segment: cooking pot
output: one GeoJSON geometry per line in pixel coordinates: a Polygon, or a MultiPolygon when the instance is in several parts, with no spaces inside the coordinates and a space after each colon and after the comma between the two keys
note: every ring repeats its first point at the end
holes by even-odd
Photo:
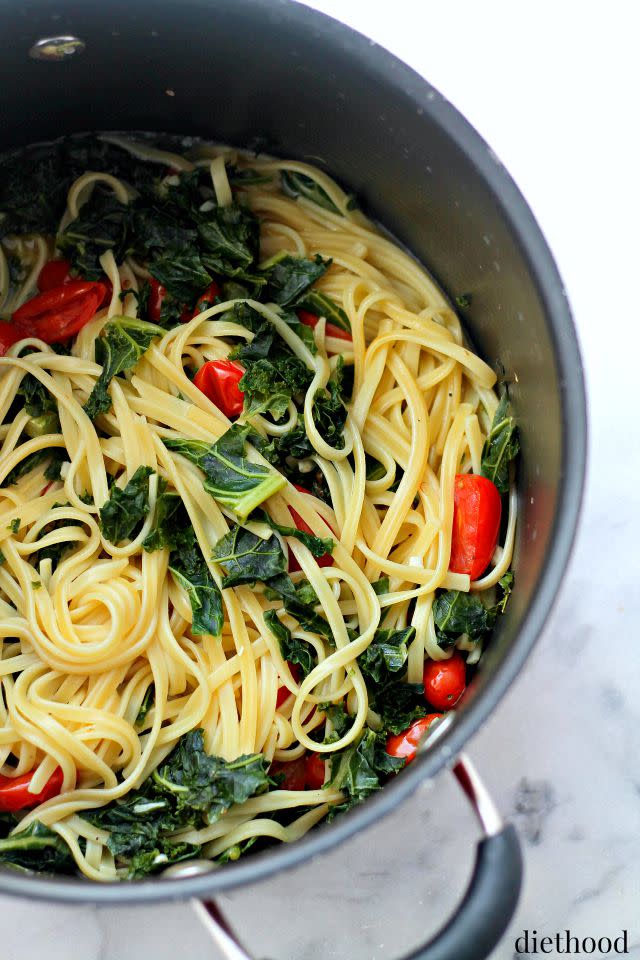
{"type": "Polygon", "coordinates": [[[0,870],[0,893],[73,903],[130,904],[191,897],[208,900],[204,914],[227,957],[246,957],[210,899],[218,892],[257,880],[317,855],[383,815],[395,813],[419,783],[449,764],[475,807],[485,832],[469,887],[457,912],[435,939],[411,955],[416,960],[477,960],[490,954],[514,911],[521,882],[521,855],[513,826],[505,826],[472,767],[459,751],[514,681],[541,630],[565,570],[577,522],[583,482],[586,441],[584,386],[578,347],[565,292],[547,245],[525,201],[491,149],[437,90],[380,47],[337,22],[288,0],[112,0],[106,5],[77,0],[0,0],[0,60],[3,70],[3,117],[0,152],[28,143],[86,130],[150,131],[199,136],[321,164],[360,198],[362,205],[421,260],[452,298],[467,292],[473,296],[463,318],[476,349],[507,380],[521,431],[522,452],[518,470],[520,511],[515,558],[516,588],[460,709],[437,729],[413,764],[371,800],[292,845],[275,848],[213,871],[208,863],[177,865],[155,879],[100,887],[80,879],[58,879],[0,870]]]}

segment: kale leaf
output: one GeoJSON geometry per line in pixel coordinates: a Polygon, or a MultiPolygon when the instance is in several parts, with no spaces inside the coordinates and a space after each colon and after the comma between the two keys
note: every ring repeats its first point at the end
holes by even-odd
{"type": "Polygon", "coordinates": [[[310,673],[315,665],[313,651],[309,644],[301,639],[293,638],[290,630],[281,622],[275,610],[271,609],[264,613],[264,622],[278,640],[281,654],[283,658],[290,663],[300,665],[304,677],[310,673]]]}
{"type": "Polygon", "coordinates": [[[120,864],[126,866],[130,877],[150,874],[172,862],[197,856],[200,847],[179,842],[172,837],[177,831],[192,827],[198,828],[214,822],[231,807],[267,790],[271,782],[266,772],[266,762],[260,754],[245,756],[229,761],[207,754],[204,748],[203,730],[197,729],[184,735],[166,759],[140,788],[100,809],[85,812],[84,817],[92,824],[109,832],[108,846],[120,864]]]}
{"type": "Polygon", "coordinates": [[[395,631],[387,629],[377,630],[370,645],[358,658],[358,662],[364,677],[376,684],[381,684],[389,680],[390,675],[399,673],[406,663],[408,652],[407,648],[415,636],[415,628],[411,627],[395,631]]]}
{"type": "Polygon", "coordinates": [[[36,820],[23,830],[0,840],[0,863],[6,863],[29,870],[34,870],[45,873],[74,873],[75,863],[68,846],[61,836],[36,820]]]}
{"type": "Polygon", "coordinates": [[[331,756],[331,785],[345,794],[346,798],[342,804],[331,808],[328,820],[360,803],[381,787],[388,776],[398,772],[405,764],[404,758],[391,757],[386,751],[386,734],[377,734],[372,730],[366,728],[354,744],[331,756]]]}
{"type": "Polygon", "coordinates": [[[509,462],[515,458],[519,451],[519,443],[515,418],[512,413],[511,407],[506,391],[502,397],[496,410],[490,432],[485,441],[481,464],[482,474],[493,482],[501,493],[506,493],[509,489],[509,462]]]}
{"type": "Polygon", "coordinates": [[[318,253],[313,260],[287,254],[278,258],[274,264],[266,271],[268,282],[264,296],[266,301],[273,302],[285,307],[294,304],[326,271],[331,264],[331,260],[324,260],[318,253]]]}
{"type": "Polygon", "coordinates": [[[211,271],[227,276],[236,274],[238,268],[248,269],[256,262],[259,250],[259,225],[257,217],[250,211],[236,204],[225,207],[217,207],[207,213],[198,225],[198,233],[204,249],[203,260],[211,271]]]}
{"type": "Polygon", "coordinates": [[[461,634],[466,634],[472,639],[478,639],[491,630],[494,626],[496,613],[485,605],[477,594],[467,593],[455,590],[449,590],[438,595],[433,606],[433,613],[439,645],[444,647],[452,645],[461,634]]]}
{"type": "MultiPolygon", "coordinates": [[[[301,398],[313,379],[313,374],[302,360],[294,356],[290,356],[274,361],[264,358],[249,364],[239,384],[239,388],[244,394],[245,411],[248,415],[269,412],[275,420],[279,420],[286,414],[290,402],[295,398],[301,398]]],[[[242,359],[247,360],[246,352],[242,359]]]]}
{"type": "Polygon", "coordinates": [[[310,289],[297,300],[295,305],[297,309],[303,309],[319,317],[324,317],[328,323],[330,323],[346,332],[351,333],[351,326],[348,317],[344,310],[340,307],[327,295],[317,290],[310,289]]]}
{"type": "Polygon", "coordinates": [[[153,277],[159,281],[171,295],[181,302],[193,303],[206,287],[211,283],[212,277],[204,265],[199,252],[195,247],[188,247],[184,249],[172,248],[165,251],[164,255],[153,260],[149,263],[148,268],[153,277]]]}
{"type": "Polygon", "coordinates": [[[278,539],[273,534],[267,539],[262,539],[241,526],[236,525],[230,532],[217,542],[213,550],[212,558],[224,567],[226,574],[222,582],[224,588],[232,587],[243,584],[252,584],[257,581],[268,582],[286,570],[286,559],[278,539]]]}
{"type": "Polygon", "coordinates": [[[85,412],[91,419],[110,410],[112,402],[108,390],[113,377],[134,367],[149,347],[154,337],[164,334],[162,327],[140,320],[123,316],[113,318],[104,328],[103,335],[96,341],[96,351],[97,359],[103,369],[94,386],[84,407],[85,412]]]}
{"type": "Polygon", "coordinates": [[[244,456],[250,427],[234,425],[212,445],[205,442],[177,439],[164,439],[165,445],[171,450],[181,454],[196,464],[205,474],[204,487],[216,500],[230,509],[242,520],[246,520],[251,511],[283,487],[286,482],[284,477],[264,466],[250,461],[244,456]]]}
{"type": "Polygon", "coordinates": [[[63,232],[57,236],[57,246],[71,262],[73,268],[84,278],[90,280],[99,280],[104,275],[99,260],[100,256],[108,250],[112,250],[116,262],[120,262],[126,253],[128,229],[132,209],[126,204],[122,204],[111,191],[96,185],[88,200],[80,208],[77,218],[70,222],[63,232]]]}
{"type": "Polygon", "coordinates": [[[332,553],[335,545],[334,540],[330,537],[325,538],[319,537],[310,532],[292,527],[276,523],[263,509],[257,509],[251,517],[251,520],[258,520],[267,524],[275,531],[283,536],[294,537],[304,544],[310,551],[314,557],[318,558],[332,553]]]}
{"type": "Polygon", "coordinates": [[[341,214],[339,210],[323,188],[312,178],[299,172],[281,170],[281,189],[286,195],[296,199],[301,196],[334,213],[341,214]]]}
{"type": "Polygon", "coordinates": [[[140,466],[125,487],[121,488],[114,484],[111,488],[109,498],[100,510],[100,526],[103,536],[115,544],[131,538],[135,529],[144,519],[147,515],[149,510],[148,487],[148,480],[153,471],[149,466],[140,466]]]}

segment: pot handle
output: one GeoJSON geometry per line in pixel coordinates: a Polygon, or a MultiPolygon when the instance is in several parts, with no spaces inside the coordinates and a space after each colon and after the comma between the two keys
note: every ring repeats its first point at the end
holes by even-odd
{"type": "MultiPolygon", "coordinates": [[[[521,889],[523,870],[521,850],[517,833],[513,825],[505,825],[487,790],[470,760],[462,754],[453,767],[453,772],[469,800],[484,831],[484,836],[478,844],[474,869],[466,893],[456,911],[444,927],[426,944],[405,956],[402,960],[484,960],[499,942],[515,911],[521,889]]],[[[193,902],[225,960],[252,960],[213,901],[193,902]]]]}

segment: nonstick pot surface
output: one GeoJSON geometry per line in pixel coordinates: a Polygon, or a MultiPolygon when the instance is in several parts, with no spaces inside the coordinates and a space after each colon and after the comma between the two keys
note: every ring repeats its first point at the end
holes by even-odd
{"type": "Polygon", "coordinates": [[[576,526],[582,490],[586,441],[584,388],[578,347],[561,279],[535,220],[511,179],[484,141],[437,91],[393,56],[337,22],[286,0],[116,0],[108,5],[37,0],[19,4],[0,0],[0,54],[5,79],[0,153],[25,144],[87,129],[164,131],[256,147],[323,165],[359,197],[364,207],[399,238],[425,264],[451,297],[471,292],[473,304],[463,313],[467,328],[480,354],[504,374],[521,428],[522,452],[519,468],[520,516],[515,563],[517,587],[460,712],[441,740],[376,797],[290,847],[274,849],[205,876],[176,880],[164,879],[101,887],[77,880],[57,880],[0,872],[0,891],[49,899],[127,903],[208,894],[260,878],[318,853],[395,808],[418,784],[451,760],[512,683],[542,627],[563,576],[576,526]],[[81,38],[86,49],[57,62],[29,58],[29,51],[38,39],[63,35],[81,38]]]}

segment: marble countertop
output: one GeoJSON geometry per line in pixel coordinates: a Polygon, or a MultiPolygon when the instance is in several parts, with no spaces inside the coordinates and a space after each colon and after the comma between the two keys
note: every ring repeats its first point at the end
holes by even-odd
{"type": "MultiPolygon", "coordinates": [[[[520,5],[507,0],[429,4],[421,0],[398,0],[391,15],[382,0],[315,0],[314,6],[347,21],[395,52],[429,78],[480,130],[518,182],[543,227],[565,279],[583,347],[590,401],[591,459],[581,529],[557,605],[528,664],[512,690],[468,748],[504,813],[516,820],[523,838],[527,874],[519,910],[493,960],[513,960],[516,938],[524,928],[550,934],[569,928],[576,936],[617,936],[624,927],[629,931],[629,956],[640,958],[640,774],[637,730],[640,724],[639,567],[634,537],[640,535],[639,444],[636,414],[640,332],[637,283],[638,151],[628,134],[639,79],[630,4],[575,5],[546,0],[520,5]]],[[[448,773],[418,792],[393,822],[383,822],[311,865],[225,897],[219,901],[257,956],[295,960],[388,960],[432,933],[456,904],[471,869],[476,831],[472,815],[448,773]]],[[[142,956],[171,960],[178,954],[199,960],[219,957],[188,903],[128,909],[67,908],[0,898],[3,960],[138,960],[142,956]]]]}

